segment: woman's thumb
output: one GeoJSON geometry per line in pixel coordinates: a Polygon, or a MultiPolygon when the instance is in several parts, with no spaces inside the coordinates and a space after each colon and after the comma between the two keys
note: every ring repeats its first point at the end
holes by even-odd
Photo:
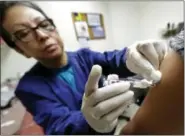
{"type": "Polygon", "coordinates": [[[102,74],[102,70],[101,66],[97,65],[94,65],[92,68],[88,78],[88,81],[86,82],[85,91],[85,96],[88,97],[91,93],[92,95],[92,92],[98,88],[98,84],[102,74]]]}

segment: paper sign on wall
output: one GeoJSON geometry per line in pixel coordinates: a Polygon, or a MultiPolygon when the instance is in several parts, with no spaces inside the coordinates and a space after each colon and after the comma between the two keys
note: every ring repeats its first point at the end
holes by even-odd
{"type": "Polygon", "coordinates": [[[76,32],[77,30],[77,35],[78,37],[82,37],[89,38],[88,27],[86,22],[84,21],[80,21],[82,22],[75,22],[76,32]]]}
{"type": "Polygon", "coordinates": [[[86,45],[86,41],[84,41],[84,37],[85,39],[86,40],[94,40],[105,39],[106,37],[105,29],[103,19],[103,15],[100,13],[89,13],[73,12],[72,15],[72,19],[74,26],[75,31],[77,40],[84,45],[84,42],[86,45]]]}
{"type": "Polygon", "coordinates": [[[100,38],[105,36],[105,34],[103,28],[100,26],[96,26],[98,27],[94,27],[92,28],[93,36],[96,38],[100,38]]]}
{"type": "Polygon", "coordinates": [[[87,14],[88,25],[91,26],[101,26],[101,24],[100,15],[98,14],[87,14]]]}

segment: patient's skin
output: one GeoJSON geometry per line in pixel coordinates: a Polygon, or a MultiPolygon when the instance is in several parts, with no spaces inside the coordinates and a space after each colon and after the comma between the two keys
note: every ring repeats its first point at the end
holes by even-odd
{"type": "Polygon", "coordinates": [[[161,65],[160,70],[162,73],[162,79],[160,83],[156,86],[152,88],[151,89],[147,95],[143,103],[138,111],[134,117],[122,130],[121,134],[172,134],[176,135],[179,134],[184,134],[184,66],[183,59],[176,52],[172,51],[166,57],[163,61],[161,65]]]}

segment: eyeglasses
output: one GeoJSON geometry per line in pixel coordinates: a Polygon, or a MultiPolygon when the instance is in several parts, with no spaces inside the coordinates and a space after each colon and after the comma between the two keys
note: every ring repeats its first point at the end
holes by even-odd
{"type": "Polygon", "coordinates": [[[37,29],[43,30],[42,31],[47,33],[52,32],[54,31],[56,27],[55,26],[52,19],[46,19],[42,21],[35,27],[33,28],[28,28],[14,32],[13,35],[13,41],[18,40],[22,41],[23,42],[29,42],[35,39],[37,35],[36,32],[37,29]]]}

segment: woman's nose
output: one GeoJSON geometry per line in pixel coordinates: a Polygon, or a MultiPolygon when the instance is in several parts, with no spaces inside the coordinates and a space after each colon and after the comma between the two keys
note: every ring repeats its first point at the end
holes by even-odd
{"type": "Polygon", "coordinates": [[[42,30],[38,29],[34,32],[36,32],[37,37],[39,41],[41,41],[45,39],[49,38],[49,35],[45,32],[42,30]]]}

